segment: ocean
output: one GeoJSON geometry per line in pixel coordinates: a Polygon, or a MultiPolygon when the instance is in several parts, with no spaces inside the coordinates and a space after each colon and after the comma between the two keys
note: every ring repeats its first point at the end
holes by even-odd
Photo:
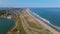
{"type": "Polygon", "coordinates": [[[35,13],[44,19],[46,19],[44,20],[55,26],[56,28],[57,26],[60,30],[60,8],[30,8],[31,12],[33,13],[34,12],[35,13]]]}
{"type": "Polygon", "coordinates": [[[14,20],[5,18],[0,18],[0,34],[6,34],[14,25],[14,20]]]}

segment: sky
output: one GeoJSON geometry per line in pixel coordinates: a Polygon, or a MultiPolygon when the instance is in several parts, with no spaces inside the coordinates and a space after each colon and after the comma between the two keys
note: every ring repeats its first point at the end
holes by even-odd
{"type": "Polygon", "coordinates": [[[0,7],[60,7],[60,0],[0,0],[0,7]]]}

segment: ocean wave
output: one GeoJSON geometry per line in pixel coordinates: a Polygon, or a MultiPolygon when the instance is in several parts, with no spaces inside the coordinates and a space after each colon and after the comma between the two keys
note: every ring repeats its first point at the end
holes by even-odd
{"type": "Polygon", "coordinates": [[[29,10],[29,14],[30,12],[31,14],[39,19],[40,19],[45,22],[54,27],[55,28],[59,29],[60,31],[60,27],[54,25],[50,23],[50,21],[44,18],[43,18],[36,13],[31,11],[32,10],[29,10]]]}

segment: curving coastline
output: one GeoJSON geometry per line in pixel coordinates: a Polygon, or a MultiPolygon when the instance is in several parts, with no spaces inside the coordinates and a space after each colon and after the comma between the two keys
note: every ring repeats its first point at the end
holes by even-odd
{"type": "Polygon", "coordinates": [[[35,17],[41,20],[46,23],[46,24],[59,31],[60,33],[60,31],[59,27],[57,27],[53,25],[47,20],[41,17],[35,13],[30,11],[29,9],[29,13],[35,17]]]}
{"type": "MultiPolygon", "coordinates": [[[[39,17],[40,16],[34,13],[34,12],[30,11],[30,9],[25,9],[24,11],[26,10],[28,10],[26,11],[29,15],[32,16],[35,20],[39,22],[38,24],[41,24],[44,28],[49,29],[50,31],[53,32],[54,34],[60,34],[60,30],[51,25],[49,21],[47,21],[41,17],[39,17]],[[40,23],[40,22],[42,22],[40,23]]],[[[17,27],[17,25],[18,24],[17,21],[15,22],[14,27],[10,30],[8,30],[12,32],[17,27]]],[[[19,11],[18,12],[19,13],[19,11]]],[[[15,20],[15,19],[14,19],[15,20]]],[[[8,32],[9,33],[9,32],[8,32]]]]}
{"type": "Polygon", "coordinates": [[[16,22],[19,22],[13,19],[15,21],[14,26],[6,33],[9,34],[10,33],[17,27],[18,23],[16,22]]]}
{"type": "Polygon", "coordinates": [[[44,20],[40,17],[34,14],[30,11],[30,10],[29,8],[27,12],[31,14],[29,15],[31,15],[37,19],[38,19],[44,22],[43,26],[45,23],[47,26],[45,26],[51,30],[58,32],[60,32],[60,29],[59,29],[54,26],[49,23],[51,22],[47,23],[46,20],[44,20]],[[47,27],[48,25],[50,27],[47,27]]]}
{"type": "Polygon", "coordinates": [[[13,27],[10,31],[12,31],[16,28],[18,24],[17,21],[16,21],[13,27]]]}

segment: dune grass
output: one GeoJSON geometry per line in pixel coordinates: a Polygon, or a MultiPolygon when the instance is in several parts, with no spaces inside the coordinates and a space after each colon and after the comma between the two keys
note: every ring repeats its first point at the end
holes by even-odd
{"type": "MultiPolygon", "coordinates": [[[[19,16],[16,16],[14,17],[17,22],[18,20],[18,25],[16,29],[20,31],[19,34],[26,34],[25,30],[23,28],[21,20],[19,16]]],[[[18,33],[16,32],[18,31],[14,32],[14,33],[18,33]]]]}
{"type": "Polygon", "coordinates": [[[28,20],[28,17],[24,17],[29,25],[30,27],[38,29],[42,29],[42,27],[40,25],[39,27],[33,22],[28,20]]]}

